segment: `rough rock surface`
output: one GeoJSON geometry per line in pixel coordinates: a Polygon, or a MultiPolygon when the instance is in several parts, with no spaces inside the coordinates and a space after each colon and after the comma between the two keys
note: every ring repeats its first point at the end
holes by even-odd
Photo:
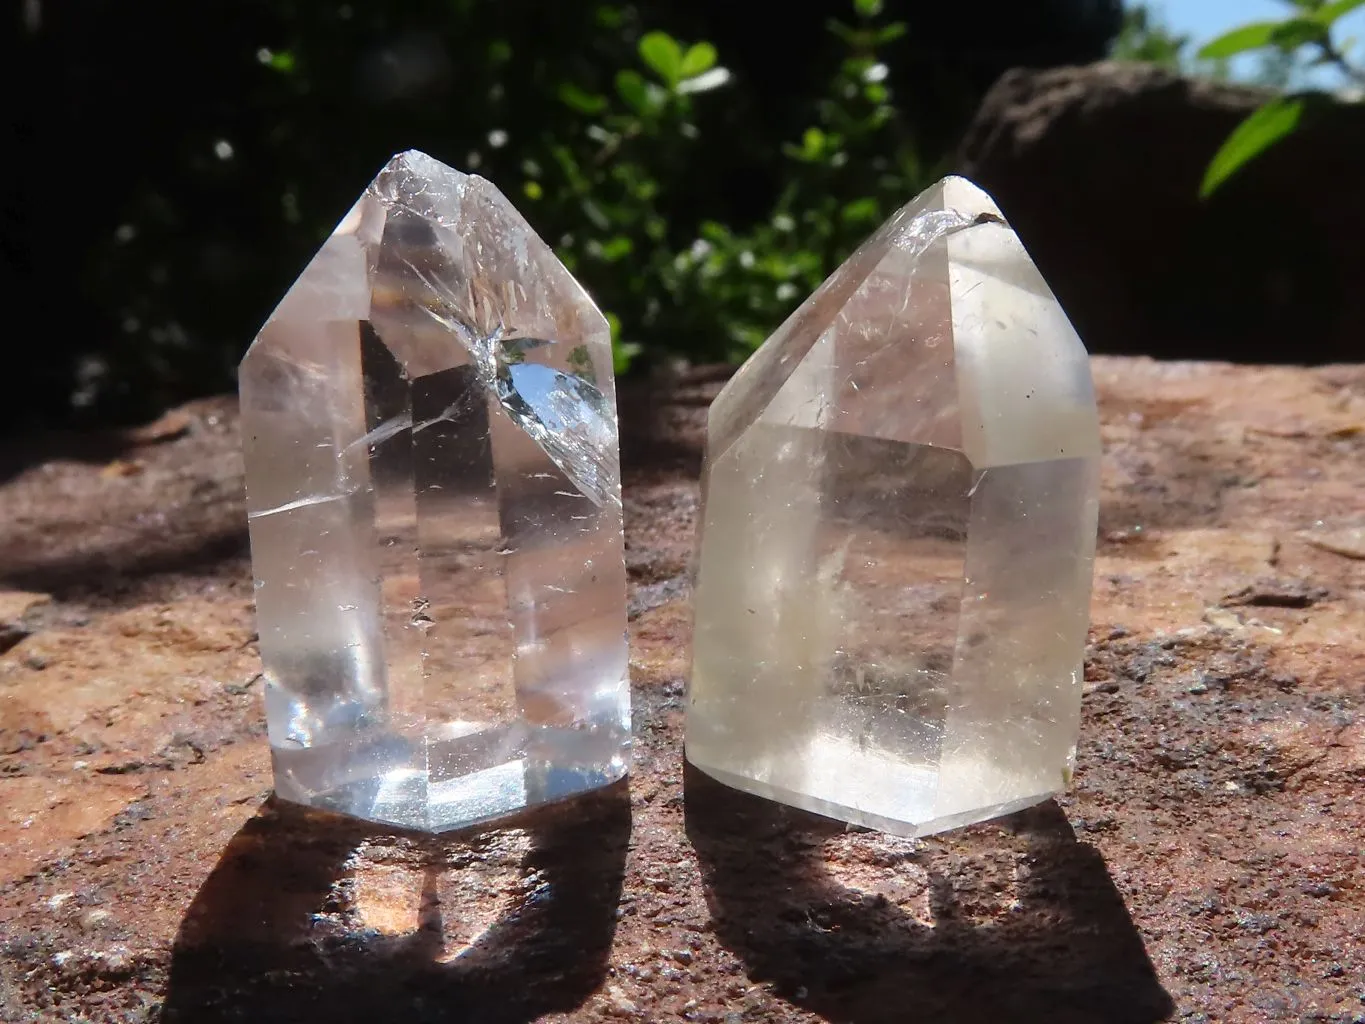
{"type": "Polygon", "coordinates": [[[1107,456],[1082,745],[1074,791],[1027,813],[919,843],[849,829],[728,791],[682,767],[681,713],[689,630],[685,575],[695,514],[701,412],[716,383],[696,376],[660,399],[627,395],[628,520],[637,749],[630,785],[477,833],[437,839],[395,835],[273,803],[264,735],[232,402],[198,402],[142,435],[24,442],[1,453],[12,474],[0,490],[0,580],[0,628],[8,647],[0,657],[0,1020],[7,1022],[520,1022],[534,1019],[747,1022],[1049,1021],[1357,1021],[1365,1019],[1365,541],[1365,367],[1301,370],[1097,359],[1107,456]]]}
{"type": "Polygon", "coordinates": [[[962,145],[959,166],[995,196],[1093,351],[1286,363],[1353,361],[1363,358],[1359,325],[1365,317],[1365,246],[1365,189],[1365,104],[1329,105],[1306,116],[1298,132],[1243,168],[1206,202],[1197,197],[1204,170],[1227,134],[1267,96],[1259,90],[1185,78],[1142,64],[1102,63],[1083,67],[1007,72],[987,95],[962,145]]]}

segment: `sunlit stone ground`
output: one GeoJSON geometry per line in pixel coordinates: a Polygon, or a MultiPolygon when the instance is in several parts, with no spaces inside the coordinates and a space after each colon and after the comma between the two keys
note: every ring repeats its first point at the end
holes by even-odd
{"type": "Polygon", "coordinates": [[[29,439],[0,450],[4,465],[30,460],[0,488],[1,634],[11,646],[0,658],[0,1020],[93,1022],[389,1020],[902,1022],[909,1008],[928,1021],[1154,1021],[1165,1015],[1233,1021],[1352,1020],[1365,976],[1365,892],[1359,884],[1365,772],[1365,539],[1365,441],[1365,369],[1273,370],[1095,360],[1105,449],[1099,551],[1075,789],[1032,814],[919,842],[846,831],[683,775],[681,729],[689,615],[683,585],[696,513],[701,404],[715,385],[685,385],[667,401],[626,394],[626,498],[636,750],[629,790],[471,836],[425,843],[271,808],[233,401],[200,402],[160,424],[157,443],[117,448],[113,438],[29,439]],[[657,417],[661,437],[646,442],[639,428],[657,417]]]}

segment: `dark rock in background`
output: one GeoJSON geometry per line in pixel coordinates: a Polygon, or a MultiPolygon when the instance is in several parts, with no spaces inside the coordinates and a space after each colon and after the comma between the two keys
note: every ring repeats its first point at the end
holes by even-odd
{"type": "Polygon", "coordinates": [[[988,94],[961,147],[960,169],[994,194],[1093,352],[1251,362],[1312,363],[1359,360],[1365,354],[1365,106],[1327,105],[1290,137],[1238,171],[1206,202],[1197,197],[1205,167],[1226,136],[1266,95],[1258,90],[1183,78],[1149,65],[1104,63],[1083,67],[1006,73],[988,94]]]}

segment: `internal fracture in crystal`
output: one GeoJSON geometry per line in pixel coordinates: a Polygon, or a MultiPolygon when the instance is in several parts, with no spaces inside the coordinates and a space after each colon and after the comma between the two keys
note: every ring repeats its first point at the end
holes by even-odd
{"type": "Polygon", "coordinates": [[[609,327],[584,291],[495,187],[410,151],[386,165],[284,297],[242,361],[240,379],[249,520],[276,792],[286,799],[405,827],[438,832],[608,784],[626,773],[629,739],[625,593],[617,428],[609,327]]]}
{"type": "Polygon", "coordinates": [[[925,192],[890,219],[788,319],[727,385],[710,409],[695,599],[695,636],[686,730],[687,757],[700,769],[729,785],[826,815],[899,834],[928,834],[1029,806],[1068,785],[1076,747],[1097,513],[1099,433],[1087,354],[1057,302],[991,198],[965,179],[950,176],[925,192]]]}

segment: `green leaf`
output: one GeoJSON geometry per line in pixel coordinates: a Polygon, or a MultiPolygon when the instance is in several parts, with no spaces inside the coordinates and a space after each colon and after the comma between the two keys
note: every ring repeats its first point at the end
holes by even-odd
{"type": "Polygon", "coordinates": [[[296,59],[294,53],[287,51],[281,51],[270,54],[267,64],[275,71],[288,74],[296,69],[296,59]]]}
{"type": "Polygon", "coordinates": [[[883,0],[854,0],[855,9],[860,16],[866,18],[873,18],[878,16],[882,13],[883,7],[883,0]]]}
{"type": "Polygon", "coordinates": [[[582,113],[593,115],[600,113],[607,105],[607,99],[599,95],[591,94],[574,84],[566,82],[560,85],[557,91],[558,98],[567,106],[582,113]]]}
{"type": "Polygon", "coordinates": [[[642,347],[639,343],[622,341],[613,343],[613,374],[618,377],[624,375],[629,369],[636,356],[642,351],[642,347]]]}
{"type": "Polygon", "coordinates": [[[826,137],[823,131],[817,127],[808,127],[803,135],[800,153],[803,158],[809,160],[818,159],[825,147],[826,137]]]}
{"type": "Polygon", "coordinates": [[[664,31],[652,31],[641,38],[639,45],[639,53],[643,61],[670,87],[675,86],[682,77],[683,53],[680,44],[664,31]]]}
{"type": "Polygon", "coordinates": [[[618,29],[624,24],[625,18],[624,12],[620,8],[607,5],[602,5],[595,10],[595,18],[599,26],[610,30],[618,29]]]}
{"type": "Polygon", "coordinates": [[[1249,23],[1232,30],[1204,45],[1195,55],[1200,59],[1214,59],[1228,57],[1249,50],[1261,48],[1272,45],[1274,32],[1284,23],[1273,21],[1249,23]]]}
{"type": "Polygon", "coordinates": [[[907,26],[902,22],[895,22],[884,26],[876,31],[873,42],[877,45],[883,45],[892,42],[906,34],[907,26]]]}
{"type": "Polygon", "coordinates": [[[619,316],[609,310],[603,312],[609,327],[612,349],[614,374],[620,376],[628,370],[635,356],[639,354],[643,347],[637,343],[625,341],[621,338],[622,326],[619,316]]]}
{"type": "Polygon", "coordinates": [[[1314,12],[1313,18],[1326,25],[1330,25],[1341,17],[1360,7],[1365,6],[1365,0],[1335,0],[1335,2],[1328,3],[1314,12]]]}
{"type": "Polygon", "coordinates": [[[730,231],[726,226],[718,222],[709,220],[703,222],[699,225],[698,232],[701,238],[715,245],[728,245],[732,238],[730,231]]]}
{"type": "Polygon", "coordinates": [[[832,18],[826,25],[829,31],[847,45],[852,46],[856,45],[859,40],[860,33],[856,30],[832,18]]]}
{"type": "Polygon", "coordinates": [[[878,219],[879,210],[876,198],[872,197],[866,197],[852,201],[845,205],[840,213],[845,223],[856,224],[871,222],[878,219]]]}
{"type": "Polygon", "coordinates": [[[1292,133],[1298,125],[1304,108],[1304,102],[1302,98],[1282,97],[1267,102],[1250,115],[1229,135],[1208,166],[1200,190],[1201,199],[1208,197],[1229,177],[1245,164],[1276,142],[1292,133]]]}
{"type": "Polygon", "coordinates": [[[602,243],[600,249],[599,257],[606,262],[617,262],[629,255],[633,250],[633,243],[629,237],[618,235],[602,243]]]}
{"type": "Polygon", "coordinates": [[[654,104],[647,85],[642,75],[634,70],[624,69],[616,74],[615,81],[616,90],[622,99],[638,113],[647,114],[654,110],[654,104]]]}
{"type": "Polygon", "coordinates": [[[1329,36],[1328,27],[1324,24],[1312,19],[1291,19],[1281,24],[1272,35],[1271,43],[1283,50],[1291,50],[1303,45],[1327,40],[1329,36]]]}
{"type": "Polygon", "coordinates": [[[700,42],[691,46],[682,57],[680,69],[680,77],[685,79],[692,78],[701,74],[714,66],[717,60],[717,52],[715,47],[707,42],[700,42]]]}

